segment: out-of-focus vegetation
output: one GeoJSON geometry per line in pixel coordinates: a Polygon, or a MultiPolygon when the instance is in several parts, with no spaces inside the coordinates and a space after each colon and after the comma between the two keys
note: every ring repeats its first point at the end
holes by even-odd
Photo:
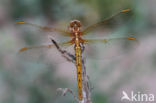
{"type": "Polygon", "coordinates": [[[0,3],[0,103],[70,103],[74,101],[73,97],[69,93],[64,97],[60,97],[60,95],[56,95],[56,88],[71,88],[77,95],[76,78],[76,71],[75,66],[71,63],[65,62],[67,63],[52,62],[56,58],[48,57],[48,63],[42,62],[43,57],[39,59],[40,62],[36,62],[24,60],[18,57],[17,53],[20,48],[27,46],[46,44],[51,41],[45,36],[43,32],[35,28],[16,24],[16,21],[23,20],[36,24],[45,25],[67,29],[70,20],[77,19],[81,21],[84,27],[102,20],[123,9],[131,8],[132,12],[132,15],[124,19],[124,25],[118,27],[116,31],[112,31],[114,35],[116,33],[125,36],[129,34],[136,34],[134,35],[139,41],[140,45],[132,53],[125,55],[120,58],[114,58],[107,60],[98,61],[94,60],[86,60],[86,64],[87,72],[90,78],[91,86],[93,86],[92,95],[93,103],[121,103],[122,90],[129,92],[131,91],[156,94],[156,85],[155,81],[156,75],[156,44],[155,40],[156,28],[155,30],[156,22],[156,10],[155,8],[156,0],[1,0],[0,3]]]}

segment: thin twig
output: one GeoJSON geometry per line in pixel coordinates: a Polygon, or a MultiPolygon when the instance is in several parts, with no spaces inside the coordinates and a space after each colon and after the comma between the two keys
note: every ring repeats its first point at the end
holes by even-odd
{"type": "Polygon", "coordinates": [[[71,93],[76,101],[78,102],[79,101],[71,89],[67,88],[59,88],[58,87],[57,92],[62,92],[62,96],[65,96],[67,92],[71,93]]]}

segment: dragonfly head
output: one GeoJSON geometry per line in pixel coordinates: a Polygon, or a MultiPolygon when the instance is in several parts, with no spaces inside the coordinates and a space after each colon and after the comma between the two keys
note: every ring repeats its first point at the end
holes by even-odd
{"type": "Polygon", "coordinates": [[[80,30],[81,25],[80,21],[76,20],[74,20],[70,22],[69,29],[71,32],[79,32],[80,30]]]}

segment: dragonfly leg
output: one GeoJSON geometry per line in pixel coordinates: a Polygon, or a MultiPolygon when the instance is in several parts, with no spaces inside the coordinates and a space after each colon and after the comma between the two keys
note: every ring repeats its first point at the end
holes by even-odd
{"type": "Polygon", "coordinates": [[[62,50],[56,42],[55,40],[51,39],[52,43],[54,44],[57,49],[63,56],[64,57],[69,61],[75,63],[76,63],[76,57],[72,54],[71,54],[68,52],[64,50],[62,50]]]}
{"type": "Polygon", "coordinates": [[[81,52],[83,53],[85,49],[85,46],[83,44],[79,44],[81,45],[81,52]]]}

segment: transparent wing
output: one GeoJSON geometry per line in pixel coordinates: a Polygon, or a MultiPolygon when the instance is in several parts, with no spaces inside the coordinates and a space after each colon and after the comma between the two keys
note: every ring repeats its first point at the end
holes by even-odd
{"type": "MultiPolygon", "coordinates": [[[[58,63],[60,62],[64,62],[66,61],[65,58],[63,58],[62,54],[58,51],[54,44],[50,43],[52,44],[38,46],[34,46],[22,48],[19,50],[17,55],[20,59],[32,62],[44,62],[49,63],[53,61],[58,63]]],[[[68,50],[71,45],[72,45],[71,41],[66,42],[57,44],[63,49],[66,50],[68,47],[68,50]]]]}
{"type": "Polygon", "coordinates": [[[135,37],[129,36],[131,37],[127,37],[115,38],[105,39],[99,40],[101,39],[93,40],[86,40],[88,39],[84,40],[84,43],[87,43],[85,44],[90,43],[106,43],[111,42],[116,40],[120,41],[118,40],[133,40],[137,41],[135,37]]]}
{"type": "Polygon", "coordinates": [[[119,56],[127,54],[133,51],[137,47],[139,43],[137,39],[135,37],[129,36],[131,37],[124,37],[114,38],[102,39],[98,40],[100,39],[92,40],[85,40],[84,43],[85,46],[84,55],[86,58],[101,59],[106,59],[106,58],[108,59],[114,57],[112,58],[119,56]]]}
{"type": "MultiPolygon", "coordinates": [[[[22,48],[20,49],[18,53],[20,53],[33,49],[37,49],[44,48],[49,49],[54,47],[54,45],[53,44],[49,44],[49,45],[35,46],[28,47],[22,48]]],[[[70,41],[66,42],[57,44],[60,46],[65,46],[72,45],[72,42],[70,41]]]]}
{"type": "Polygon", "coordinates": [[[35,24],[30,23],[23,21],[18,21],[20,22],[15,22],[19,24],[29,25],[40,29],[47,32],[58,32],[63,35],[66,36],[70,36],[70,32],[63,30],[55,28],[51,28],[46,26],[42,26],[35,24]]]}
{"type": "Polygon", "coordinates": [[[94,29],[98,29],[96,28],[102,26],[107,26],[111,23],[115,21],[113,20],[119,16],[120,18],[120,16],[128,14],[130,11],[130,9],[126,9],[124,10],[123,10],[108,18],[103,21],[99,22],[88,27],[83,30],[83,34],[81,35],[85,35],[94,29]]]}

